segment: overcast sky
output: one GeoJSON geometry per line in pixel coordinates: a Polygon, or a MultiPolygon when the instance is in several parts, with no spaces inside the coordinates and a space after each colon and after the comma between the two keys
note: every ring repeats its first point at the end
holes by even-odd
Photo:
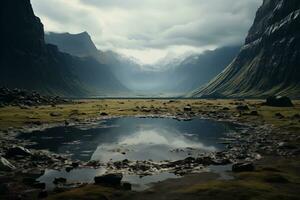
{"type": "Polygon", "coordinates": [[[169,54],[173,55],[177,55],[193,51],[200,52],[204,50],[211,49],[227,45],[242,44],[247,32],[253,22],[256,10],[262,2],[262,0],[153,0],[32,0],[33,7],[36,15],[40,17],[47,31],[77,33],[85,31],[89,33],[99,49],[104,50],[113,50],[135,58],[145,63],[153,63],[169,54]]]}

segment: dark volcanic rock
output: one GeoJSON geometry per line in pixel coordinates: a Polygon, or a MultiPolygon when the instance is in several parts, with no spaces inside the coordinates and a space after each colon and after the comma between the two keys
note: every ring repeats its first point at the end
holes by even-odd
{"type": "Polygon", "coordinates": [[[53,183],[57,185],[58,184],[64,184],[68,181],[67,180],[66,178],[59,177],[61,178],[55,178],[53,182],[53,183]]]}
{"type": "Polygon", "coordinates": [[[188,105],[184,107],[184,111],[188,111],[186,112],[192,111],[192,107],[189,105],[188,105]]]}
{"type": "Polygon", "coordinates": [[[19,157],[19,156],[23,157],[30,156],[32,155],[30,151],[27,149],[23,147],[18,146],[14,146],[16,147],[13,147],[9,149],[7,150],[9,151],[7,151],[5,156],[8,158],[15,157],[19,157]]]}
{"type": "Polygon", "coordinates": [[[241,172],[254,171],[255,169],[255,167],[253,163],[235,163],[237,164],[233,164],[232,169],[233,172],[241,172]]]}
{"type": "Polygon", "coordinates": [[[123,178],[123,175],[121,173],[117,173],[115,174],[107,174],[102,176],[98,176],[94,178],[95,184],[100,184],[114,186],[120,186],[122,178],[123,178]]]}
{"type": "Polygon", "coordinates": [[[237,110],[242,111],[246,111],[250,110],[248,106],[246,105],[240,105],[236,107],[237,110]]]}
{"type": "Polygon", "coordinates": [[[30,92],[25,90],[17,89],[13,89],[13,90],[3,87],[1,88],[0,89],[0,103],[3,105],[9,106],[7,105],[19,106],[24,109],[28,109],[30,105],[31,106],[46,105],[51,105],[67,103],[68,101],[61,98],[57,96],[55,97],[47,96],[43,96],[36,92],[30,92]]]}
{"type": "Polygon", "coordinates": [[[192,94],[192,96],[201,97],[208,97],[212,98],[217,97],[229,97],[233,98],[246,97],[264,98],[273,95],[286,95],[295,98],[300,98],[300,20],[300,0],[264,0],[262,5],[257,12],[254,22],[249,32],[244,45],[241,49],[239,54],[227,68],[205,87],[200,89],[192,94]]]}
{"type": "Polygon", "coordinates": [[[268,97],[265,103],[264,104],[264,105],[276,107],[292,107],[294,106],[290,98],[289,98],[285,96],[281,97],[282,96],[271,96],[273,97],[268,97]]]}

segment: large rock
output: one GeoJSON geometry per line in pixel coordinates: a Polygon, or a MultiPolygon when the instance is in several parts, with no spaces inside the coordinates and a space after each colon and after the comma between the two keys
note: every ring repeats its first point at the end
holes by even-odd
{"type": "Polygon", "coordinates": [[[281,97],[282,96],[271,96],[273,97],[268,97],[265,103],[265,105],[269,106],[278,107],[292,107],[294,106],[290,98],[289,98],[285,96],[281,97]]]}
{"type": "Polygon", "coordinates": [[[11,164],[8,160],[2,157],[0,159],[0,171],[11,171],[15,169],[15,166],[11,164]]]}
{"type": "Polygon", "coordinates": [[[255,167],[253,163],[249,162],[244,162],[246,163],[237,163],[233,164],[232,169],[233,172],[245,172],[254,171],[255,169],[255,167]]]}
{"type": "Polygon", "coordinates": [[[96,176],[94,179],[95,183],[98,184],[108,185],[113,186],[117,186],[121,185],[121,181],[123,177],[124,176],[120,173],[116,173],[114,174],[108,174],[100,176],[96,176]]]}
{"type": "Polygon", "coordinates": [[[23,147],[19,146],[14,146],[16,147],[13,147],[7,150],[9,151],[6,152],[6,156],[7,158],[16,157],[23,157],[30,156],[32,155],[30,151],[27,149],[23,147]]]}

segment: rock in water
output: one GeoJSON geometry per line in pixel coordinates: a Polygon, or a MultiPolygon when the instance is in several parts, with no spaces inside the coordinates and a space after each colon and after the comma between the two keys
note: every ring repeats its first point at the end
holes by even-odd
{"type": "Polygon", "coordinates": [[[294,106],[290,98],[289,98],[285,96],[281,97],[282,96],[271,96],[273,97],[268,97],[265,103],[265,105],[269,106],[278,107],[292,107],[294,106]]]}
{"type": "Polygon", "coordinates": [[[245,162],[247,163],[239,163],[233,164],[232,169],[233,172],[245,172],[254,171],[255,169],[255,168],[254,164],[250,162],[245,162]]]}
{"type": "Polygon", "coordinates": [[[64,184],[68,181],[67,180],[66,178],[59,177],[61,178],[55,178],[53,182],[55,185],[60,184],[64,184]]]}
{"type": "Polygon", "coordinates": [[[94,180],[96,184],[100,184],[114,186],[119,186],[121,185],[121,181],[123,177],[124,176],[120,173],[116,173],[114,174],[108,174],[101,176],[96,176],[94,179],[94,180]]]}
{"type": "Polygon", "coordinates": [[[2,157],[0,159],[0,171],[11,171],[15,169],[15,166],[14,166],[6,159],[2,157]]]}

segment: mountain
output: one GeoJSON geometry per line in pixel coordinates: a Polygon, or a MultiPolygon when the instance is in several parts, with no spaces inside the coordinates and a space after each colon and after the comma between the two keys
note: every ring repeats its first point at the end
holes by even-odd
{"type": "Polygon", "coordinates": [[[261,98],[271,95],[287,95],[294,98],[300,98],[300,6],[300,0],[264,0],[262,5],[257,12],[254,23],[250,29],[244,45],[238,55],[226,69],[216,77],[206,86],[191,93],[190,96],[197,97],[201,97],[234,98],[238,97],[261,98]]]}
{"type": "Polygon", "coordinates": [[[98,50],[94,44],[90,36],[87,32],[83,32],[78,34],[62,33],[58,33],[50,32],[45,34],[45,39],[46,43],[51,44],[58,46],[59,50],[66,53],[80,57],[83,57],[98,56],[98,50]]]}
{"type": "Polygon", "coordinates": [[[201,54],[190,54],[180,57],[171,55],[156,64],[160,66],[143,66],[135,61],[112,51],[101,51],[96,48],[90,36],[85,32],[77,34],[63,33],[49,33],[45,35],[46,42],[57,45],[60,50],[73,55],[83,57],[85,56],[92,57],[102,64],[107,65],[114,75],[122,84],[139,94],[146,96],[156,96],[166,94],[170,96],[175,95],[181,95],[191,90],[195,89],[200,85],[205,84],[224,69],[239,52],[240,46],[225,47],[216,49],[211,51],[206,51],[201,54]]]}
{"type": "Polygon", "coordinates": [[[117,92],[122,91],[126,88],[116,80],[111,72],[92,58],[85,58],[73,56],[59,51],[56,45],[46,44],[44,40],[44,32],[43,25],[38,17],[34,15],[31,4],[29,0],[4,0],[0,2],[1,20],[1,48],[0,60],[1,64],[0,69],[0,85],[12,88],[16,87],[31,90],[39,91],[43,94],[47,94],[76,97],[106,95],[102,92],[117,92]]]}
{"type": "Polygon", "coordinates": [[[184,92],[193,90],[202,85],[206,84],[213,78],[225,69],[225,68],[239,52],[240,46],[231,46],[227,47],[224,47],[213,50],[203,52],[202,54],[192,55],[186,58],[174,66],[169,69],[170,77],[177,81],[172,81],[172,87],[176,88],[177,92],[184,92]]]}
{"type": "Polygon", "coordinates": [[[52,45],[46,45],[44,41],[44,32],[42,23],[34,14],[29,0],[20,1],[18,0],[5,0],[0,2],[1,24],[1,48],[0,60],[1,64],[0,69],[0,85],[6,86],[11,88],[16,87],[27,89],[31,89],[40,91],[44,93],[53,93],[71,95],[82,95],[86,92],[77,78],[67,67],[64,67],[67,63],[71,56],[59,53],[56,47],[52,45]]]}

